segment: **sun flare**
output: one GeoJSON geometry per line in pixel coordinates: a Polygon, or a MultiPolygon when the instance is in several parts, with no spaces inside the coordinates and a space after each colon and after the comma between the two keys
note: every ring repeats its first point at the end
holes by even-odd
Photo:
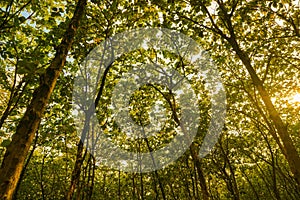
{"type": "Polygon", "coordinates": [[[300,93],[296,93],[292,98],[292,102],[295,103],[300,103],[300,93]]]}

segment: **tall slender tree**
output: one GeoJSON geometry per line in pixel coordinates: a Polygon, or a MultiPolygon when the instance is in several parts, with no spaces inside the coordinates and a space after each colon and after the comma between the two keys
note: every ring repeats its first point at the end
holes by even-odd
{"type": "Polygon", "coordinates": [[[38,128],[48,101],[55,86],[57,80],[63,68],[69,51],[72,45],[78,28],[88,0],[79,0],[76,6],[73,16],[60,44],[57,48],[55,56],[46,71],[41,77],[41,81],[38,87],[35,91],[33,97],[17,127],[16,132],[12,137],[12,142],[7,147],[0,170],[0,199],[12,199],[18,181],[27,155],[35,134],[38,128]]]}

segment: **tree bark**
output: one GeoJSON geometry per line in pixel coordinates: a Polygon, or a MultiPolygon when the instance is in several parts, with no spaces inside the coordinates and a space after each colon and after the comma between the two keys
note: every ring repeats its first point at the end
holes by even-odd
{"type": "Polygon", "coordinates": [[[12,142],[8,145],[0,170],[0,199],[12,199],[13,194],[17,185],[22,169],[35,133],[36,132],[41,121],[42,116],[52,92],[53,92],[56,82],[64,66],[67,55],[73,43],[75,35],[79,26],[79,23],[83,15],[87,0],[79,0],[70,23],[59,46],[57,48],[55,56],[45,73],[41,78],[40,86],[34,91],[33,97],[17,127],[16,132],[12,137],[12,142]]]}
{"type": "Polygon", "coordinates": [[[36,149],[39,136],[38,131],[37,132],[35,138],[34,144],[32,149],[31,152],[30,152],[25,164],[21,172],[20,177],[15,190],[14,192],[13,199],[17,199],[18,193],[21,183],[22,180],[25,176],[26,170],[29,164],[35,150],[36,149]]]}

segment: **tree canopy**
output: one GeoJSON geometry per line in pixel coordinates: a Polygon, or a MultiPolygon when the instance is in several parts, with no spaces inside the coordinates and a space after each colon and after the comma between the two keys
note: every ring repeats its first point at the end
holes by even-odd
{"type": "Polygon", "coordinates": [[[2,0],[0,6],[0,199],[206,199],[300,199],[300,56],[300,1],[294,0],[259,1],[255,0],[180,0],[176,1],[166,0],[117,0],[109,1],[87,0],[68,1],[2,0]],[[182,146],[186,138],[188,146],[179,157],[165,166],[143,173],[141,164],[137,166],[139,170],[125,171],[106,164],[113,160],[122,161],[122,156],[118,157],[108,148],[97,152],[97,145],[103,145],[104,138],[130,154],[141,156],[148,152],[155,166],[157,161],[165,162],[162,158],[155,161],[155,152],[169,145],[178,135],[182,146]],[[218,127],[213,123],[216,116],[222,126],[216,141],[210,141],[213,146],[209,153],[203,157],[199,156],[199,152],[211,127],[218,127]],[[192,61],[198,59],[177,34],[171,35],[172,31],[184,35],[202,48],[201,75],[197,72],[197,66],[192,61]],[[134,35],[128,44],[126,33],[136,30],[170,30],[170,39],[161,40],[163,36],[154,31],[147,35],[134,35]],[[187,89],[181,81],[182,90],[165,86],[160,73],[172,78],[171,82],[182,76],[191,87],[187,89]],[[192,129],[185,129],[181,122],[190,117],[197,128],[193,139],[188,137],[192,129]],[[214,112],[226,94],[226,114],[223,125],[221,112],[214,112]],[[212,93],[209,84],[216,84],[220,80],[225,93],[212,93]],[[136,80],[137,75],[146,82],[136,88],[127,89],[136,80]],[[152,77],[163,81],[150,84],[147,72],[151,67],[152,77]],[[169,45],[175,47],[173,52],[156,47],[169,45]],[[214,67],[218,72],[219,78],[209,77],[214,67]],[[126,129],[128,120],[133,124],[140,129],[126,129]],[[140,41],[144,41],[143,48],[128,50],[138,45],[140,41]],[[198,113],[199,118],[190,114],[189,109],[198,113]],[[128,87],[121,91],[124,80],[128,87]],[[104,137],[99,137],[98,132],[101,128],[104,137]],[[118,40],[125,43],[113,43],[119,34],[118,40]],[[119,102],[125,103],[127,107],[120,107],[119,102]],[[148,132],[151,128],[155,129],[154,134],[148,132]],[[104,155],[108,160],[97,159],[104,155]],[[167,66],[170,71],[164,71],[163,66],[167,66]],[[117,55],[118,49],[125,54],[117,55]]]}

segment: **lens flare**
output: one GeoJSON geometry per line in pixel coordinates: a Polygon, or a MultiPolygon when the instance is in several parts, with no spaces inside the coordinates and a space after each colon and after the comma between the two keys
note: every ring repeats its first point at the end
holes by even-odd
{"type": "Polygon", "coordinates": [[[300,93],[296,93],[292,98],[292,102],[295,103],[300,103],[300,93]]]}

